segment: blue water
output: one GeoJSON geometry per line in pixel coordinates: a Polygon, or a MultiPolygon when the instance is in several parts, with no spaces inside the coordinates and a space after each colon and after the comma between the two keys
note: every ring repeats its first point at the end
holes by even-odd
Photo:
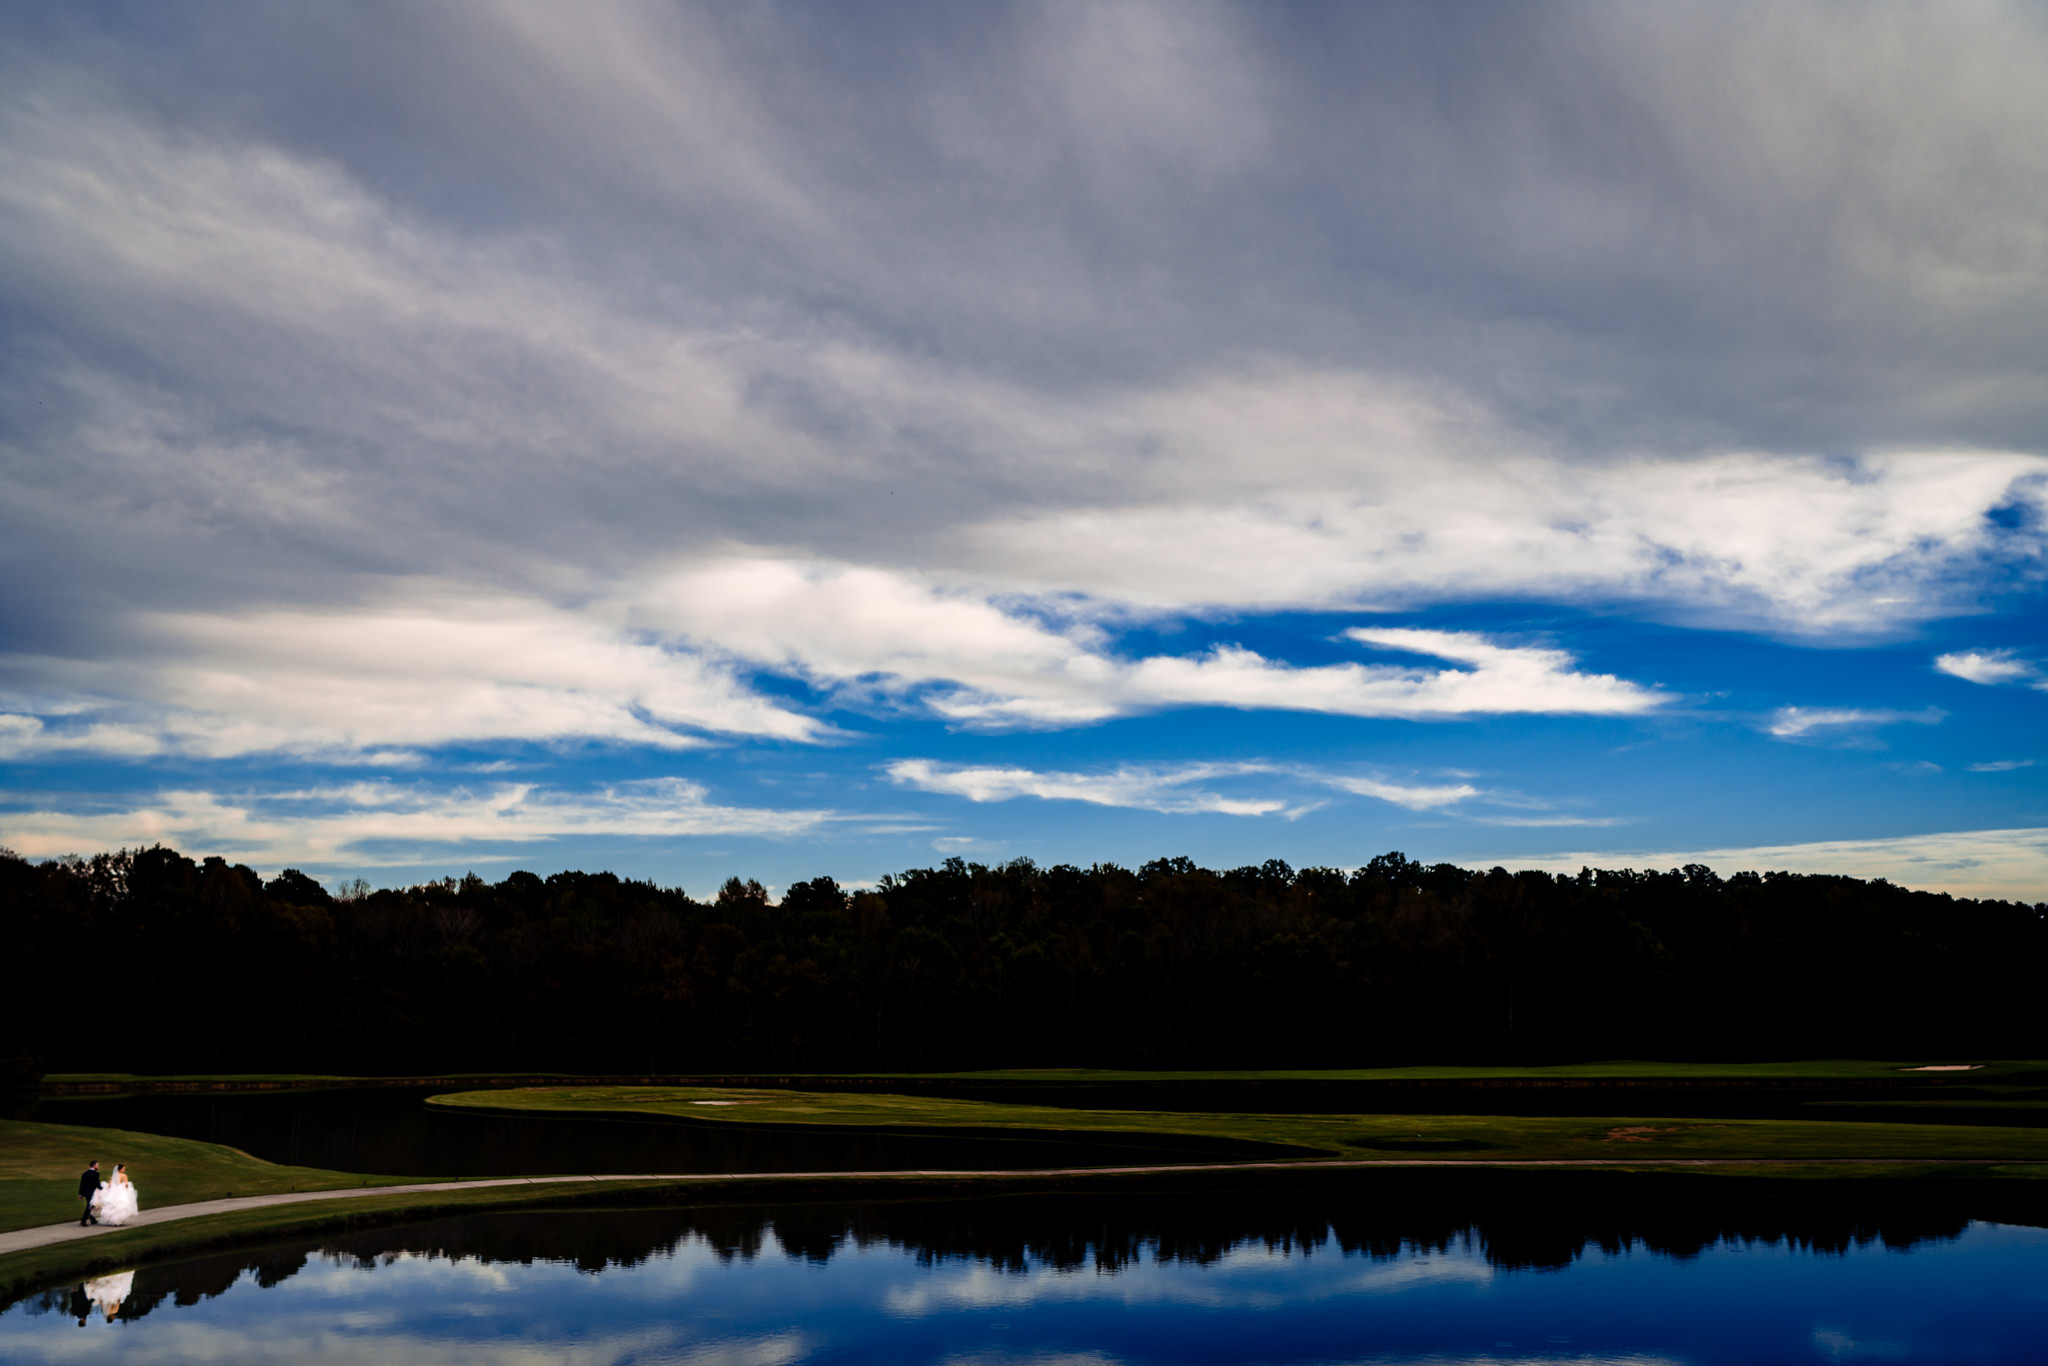
{"type": "Polygon", "coordinates": [[[1113,1363],[1483,1363],[2048,1362],[2048,1230],[1977,1222],[1896,1245],[1869,1234],[1827,1251],[1802,1238],[1729,1235],[1675,1255],[1628,1236],[1589,1241],[1540,1268],[1507,1254],[1483,1227],[1362,1240],[1309,1222],[1283,1234],[1202,1236],[1198,1228],[1135,1236],[1091,1227],[1084,1209],[1068,1238],[992,1234],[963,1203],[923,1214],[916,1232],[891,1231],[888,1218],[849,1218],[836,1234],[810,1214],[779,1219],[774,1210],[710,1226],[681,1214],[495,1216],[300,1248],[142,1269],[114,1309],[103,1281],[82,1329],[73,1317],[80,1290],[60,1288],[0,1312],[0,1362],[379,1363],[450,1366],[478,1363],[945,1363],[949,1366],[1109,1366],[1113,1363]]]}

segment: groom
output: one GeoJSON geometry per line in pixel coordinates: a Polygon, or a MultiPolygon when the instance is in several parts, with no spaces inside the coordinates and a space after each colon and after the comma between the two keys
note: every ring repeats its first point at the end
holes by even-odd
{"type": "Polygon", "coordinates": [[[79,1194],[85,1201],[85,1208],[80,1222],[81,1226],[99,1223],[92,1211],[92,1200],[102,1184],[97,1161],[93,1160],[82,1174],[79,1183],[79,1194]]]}

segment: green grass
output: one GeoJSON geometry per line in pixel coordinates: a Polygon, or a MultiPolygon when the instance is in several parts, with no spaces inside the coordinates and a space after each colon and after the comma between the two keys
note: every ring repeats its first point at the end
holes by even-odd
{"type": "Polygon", "coordinates": [[[432,1178],[382,1177],[271,1164],[222,1145],[113,1129],[0,1120],[0,1231],[78,1220],[83,1208],[75,1193],[79,1175],[89,1160],[99,1159],[103,1173],[111,1174],[115,1162],[126,1162],[145,1209],[226,1197],[405,1183],[432,1178]]]}
{"type": "Polygon", "coordinates": [[[1640,1060],[1614,1060],[1550,1066],[1468,1066],[1426,1065],[1386,1068],[1169,1071],[1098,1069],[1001,1069],[943,1074],[901,1074],[906,1077],[1005,1080],[1024,1082],[1277,1081],[1536,1081],[1553,1080],[1756,1081],[1918,1079],[1955,1078],[1977,1083],[1999,1077],[2048,1074],[2048,1061],[1960,1058],[1915,1061],[1838,1059],[1737,1063],[1680,1063],[1640,1060]],[[1916,1071],[1929,1064],[1972,1064],[1972,1071],[1947,1073],[1916,1071]]]}
{"type": "Polygon", "coordinates": [[[237,1086],[321,1083],[391,1085],[401,1085],[434,1080],[486,1080],[500,1076],[553,1077],[575,1075],[556,1069],[502,1069],[494,1071],[462,1071],[393,1075],[318,1074],[300,1073],[197,1073],[141,1074],[122,1072],[54,1072],[43,1075],[44,1084],[65,1085],[123,1085],[137,1083],[215,1084],[237,1086]]]}
{"type": "Polygon", "coordinates": [[[1913,1096],[1890,1099],[1835,1099],[1805,1102],[1805,1107],[1817,1112],[1853,1115],[1859,1111],[1909,1112],[1937,1117],[1945,1111],[2000,1112],[2010,1115],[2015,1123],[2037,1123],[2036,1117],[2048,1117],[2048,1100],[2038,1099],[2039,1091],[2031,1088],[2023,1097],[2000,1096],[1993,1088],[1985,1088],[1993,1094],[1950,1098],[1913,1096]]]}
{"type": "MultiPolygon", "coordinates": [[[[1460,1066],[1438,1065],[1345,1069],[1147,1070],[1068,1068],[1021,1068],[919,1073],[820,1072],[775,1074],[795,1080],[830,1077],[836,1079],[1002,1081],[1025,1083],[1119,1083],[1229,1081],[1452,1082],[1613,1080],[1673,1082],[1823,1082],[1891,1080],[1954,1081],[1983,1085],[2005,1079],[2048,1076],[2048,1060],[1961,1058],[1926,1060],[1821,1059],[1765,1062],[1681,1063],[1623,1059],[1549,1066],[1460,1066]],[[1948,1073],[1915,1071],[1931,1062],[1974,1065],[1970,1071],[1948,1073]]],[[[489,1071],[448,1072],[410,1076],[356,1076],[292,1073],[214,1074],[51,1073],[44,1079],[52,1084],[201,1083],[252,1085],[317,1082],[398,1084],[432,1078],[464,1079],[522,1075],[520,1068],[489,1071]]],[[[547,1069],[527,1070],[524,1075],[567,1075],[547,1069]]]]}
{"type": "Polygon", "coordinates": [[[316,1081],[347,1081],[356,1079],[337,1074],[264,1073],[254,1074],[176,1074],[95,1073],[47,1073],[42,1079],[47,1083],[72,1084],[118,1084],[137,1081],[222,1082],[245,1083],[316,1081]]]}
{"type": "Polygon", "coordinates": [[[1308,1156],[1370,1158],[1438,1156],[1464,1160],[1593,1160],[1624,1164],[1640,1158],[1871,1159],[2048,1161],[2048,1130],[1998,1127],[1758,1119],[1661,1119],[1432,1115],[1247,1114],[1088,1110],[931,1097],[718,1088],[592,1086],[462,1092],[433,1097],[429,1104],[509,1110],[667,1115],[703,1122],[1044,1132],[1074,1135],[1173,1135],[1293,1146],[1308,1156]]]}

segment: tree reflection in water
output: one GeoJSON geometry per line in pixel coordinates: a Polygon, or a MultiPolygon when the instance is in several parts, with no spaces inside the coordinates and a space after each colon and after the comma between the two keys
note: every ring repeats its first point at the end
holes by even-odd
{"type": "MultiPolygon", "coordinates": [[[[767,1253],[823,1264],[847,1250],[897,1249],[923,1265],[963,1261],[1006,1273],[1082,1270],[1113,1274],[1146,1262],[1208,1266],[1248,1247],[1301,1256],[1330,1251],[1375,1260],[1474,1248],[1495,1270],[1540,1272],[1566,1268],[1590,1252],[1638,1251],[1684,1260],[1721,1244],[1764,1244],[1834,1255],[1878,1245],[1895,1249],[1958,1238],[1971,1219],[1949,1201],[1851,1198],[1846,1190],[1792,1191],[1782,1182],[1735,1179],[1411,1172],[1330,1189],[1198,1189],[1174,1193],[1066,1194],[657,1209],[548,1211],[478,1215],[361,1232],[298,1248],[217,1255],[139,1270],[117,1317],[138,1320],[168,1301],[184,1307],[224,1293],[248,1275],[261,1287],[278,1286],[318,1260],[369,1268],[403,1256],[497,1264],[571,1263],[588,1274],[637,1265],[696,1240],[723,1262],[750,1261],[767,1253]]],[[[31,1296],[28,1313],[66,1313],[71,1287],[31,1296]]]]}

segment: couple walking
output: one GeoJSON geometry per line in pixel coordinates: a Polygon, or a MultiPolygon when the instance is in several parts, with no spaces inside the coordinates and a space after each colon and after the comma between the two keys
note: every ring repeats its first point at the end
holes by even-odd
{"type": "Polygon", "coordinates": [[[111,1181],[103,1182],[96,1159],[89,1163],[79,1180],[79,1194],[86,1202],[80,1225],[104,1223],[117,1226],[135,1215],[139,1209],[138,1192],[128,1177],[124,1164],[116,1163],[111,1181]]]}

